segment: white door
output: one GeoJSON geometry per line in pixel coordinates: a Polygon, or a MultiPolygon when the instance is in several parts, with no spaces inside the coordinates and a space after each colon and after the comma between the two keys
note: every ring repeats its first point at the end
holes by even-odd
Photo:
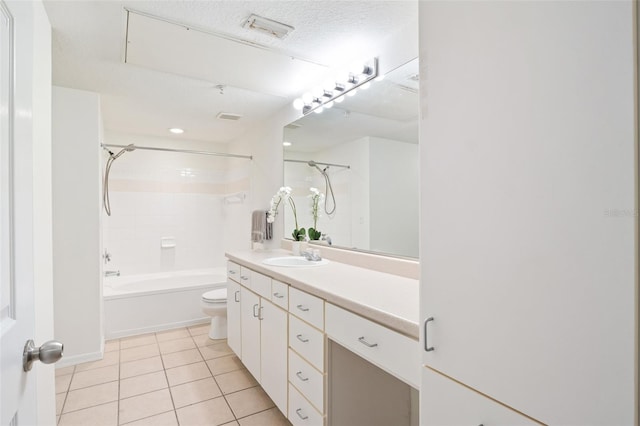
{"type": "Polygon", "coordinates": [[[228,345],[240,359],[242,357],[241,348],[241,312],[240,285],[231,280],[227,280],[227,341],[228,345]]]}
{"type": "Polygon", "coordinates": [[[34,298],[33,225],[34,221],[33,196],[34,167],[33,114],[34,7],[32,2],[11,2],[5,3],[0,0],[0,378],[0,425],[34,425],[37,421],[35,372],[27,373],[23,370],[23,352],[26,341],[34,337],[34,298]]]}
{"type": "Polygon", "coordinates": [[[273,304],[265,299],[261,299],[261,305],[259,318],[261,321],[261,338],[260,343],[261,365],[261,385],[283,414],[287,414],[287,388],[288,374],[287,367],[288,333],[288,317],[287,312],[277,307],[273,304]]]}
{"type": "Polygon", "coordinates": [[[241,358],[243,363],[258,382],[260,381],[260,322],[258,319],[260,304],[260,298],[254,293],[242,286],[240,295],[241,305],[241,344],[242,356],[241,358]]]}

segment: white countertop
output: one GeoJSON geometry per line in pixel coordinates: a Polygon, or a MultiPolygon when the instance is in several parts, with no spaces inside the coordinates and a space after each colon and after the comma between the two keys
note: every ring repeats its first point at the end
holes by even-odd
{"type": "Polygon", "coordinates": [[[417,340],[419,335],[419,286],[417,280],[354,266],[331,260],[328,265],[298,268],[273,266],[266,265],[261,262],[266,258],[291,255],[287,250],[254,251],[247,250],[226,252],[227,258],[236,263],[274,278],[327,301],[417,340]]]}

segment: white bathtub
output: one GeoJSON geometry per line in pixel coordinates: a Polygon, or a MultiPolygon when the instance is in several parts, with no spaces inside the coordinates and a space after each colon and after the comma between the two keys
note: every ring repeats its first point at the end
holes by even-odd
{"type": "Polygon", "coordinates": [[[204,323],[210,320],[202,311],[200,306],[202,294],[209,290],[226,286],[226,267],[218,268],[135,275],[105,278],[103,288],[105,316],[105,337],[109,339],[204,323]]]}

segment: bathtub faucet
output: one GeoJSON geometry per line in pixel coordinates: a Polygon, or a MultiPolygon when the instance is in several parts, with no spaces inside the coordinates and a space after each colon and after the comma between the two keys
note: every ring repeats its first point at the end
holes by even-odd
{"type": "Polygon", "coordinates": [[[119,270],[115,271],[112,271],[108,270],[103,272],[105,277],[120,276],[120,272],[119,270]]]}

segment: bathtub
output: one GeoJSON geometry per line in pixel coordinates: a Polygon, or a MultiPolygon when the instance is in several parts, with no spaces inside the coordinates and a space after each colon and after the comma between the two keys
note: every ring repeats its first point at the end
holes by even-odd
{"type": "Polygon", "coordinates": [[[110,339],[209,322],[210,318],[203,313],[200,306],[202,294],[209,290],[226,286],[226,267],[215,268],[113,277],[105,277],[103,283],[105,323],[105,338],[110,339]]]}

